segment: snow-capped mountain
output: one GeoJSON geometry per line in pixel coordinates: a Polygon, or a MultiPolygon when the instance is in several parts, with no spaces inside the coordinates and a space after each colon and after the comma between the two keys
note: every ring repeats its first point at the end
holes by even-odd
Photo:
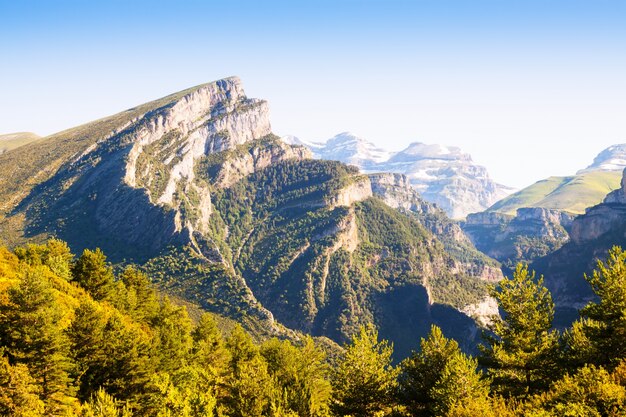
{"type": "Polygon", "coordinates": [[[623,171],[626,167],[626,144],[617,144],[611,146],[604,150],[595,157],[593,163],[586,168],[577,172],[579,174],[586,172],[601,170],[602,171],[623,171]]]}
{"type": "Polygon", "coordinates": [[[364,173],[383,172],[392,172],[406,174],[413,185],[427,201],[437,204],[452,218],[463,218],[469,213],[483,211],[497,201],[514,191],[513,189],[496,183],[490,179],[486,169],[474,163],[469,154],[462,152],[459,148],[419,143],[413,143],[400,152],[392,152],[376,147],[373,143],[347,132],[337,135],[325,142],[307,142],[292,136],[287,136],[282,139],[291,144],[303,145],[310,148],[316,158],[335,160],[358,166],[364,173]]]}

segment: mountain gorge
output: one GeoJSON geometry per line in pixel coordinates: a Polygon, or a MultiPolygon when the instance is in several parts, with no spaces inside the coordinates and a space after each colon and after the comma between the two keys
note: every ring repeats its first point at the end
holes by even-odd
{"type": "Polygon", "coordinates": [[[600,203],[608,193],[618,188],[620,184],[621,172],[626,166],[626,145],[614,145],[602,151],[587,168],[579,170],[573,177],[552,177],[538,182],[501,200],[483,212],[469,214],[461,226],[478,249],[503,263],[507,268],[511,268],[518,262],[531,262],[555,251],[569,241],[574,218],[600,203]]]}
{"type": "Polygon", "coordinates": [[[409,186],[410,178],[394,174],[367,175],[344,163],[311,159],[307,147],[287,145],[271,133],[267,101],[247,98],[239,79],[234,77],[195,87],[73,129],[67,130],[0,155],[1,232],[6,244],[12,246],[56,236],[68,242],[75,252],[91,247],[102,247],[116,265],[136,263],[146,270],[163,291],[245,324],[252,332],[293,337],[299,331],[344,342],[363,324],[375,323],[383,335],[396,343],[398,357],[406,356],[434,322],[471,344],[476,324],[463,310],[477,315],[494,313],[475,308],[486,301],[486,283],[502,278],[497,263],[476,250],[461,230],[444,212],[427,202],[409,186]]]}
{"type": "Polygon", "coordinates": [[[464,218],[467,214],[484,210],[515,190],[496,183],[490,178],[485,168],[474,163],[470,155],[462,152],[459,148],[419,143],[413,143],[400,152],[391,152],[377,147],[373,144],[348,132],[343,132],[323,143],[305,142],[293,136],[282,137],[285,142],[306,146],[312,151],[315,157],[322,159],[336,160],[359,167],[363,173],[392,172],[406,175],[411,183],[424,199],[439,206],[453,219],[464,218]]]}

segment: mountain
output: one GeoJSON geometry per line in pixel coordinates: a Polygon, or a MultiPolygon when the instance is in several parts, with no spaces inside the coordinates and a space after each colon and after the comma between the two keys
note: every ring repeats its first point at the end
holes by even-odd
{"type": "Polygon", "coordinates": [[[15,133],[5,134],[0,135],[0,154],[11,150],[40,139],[40,136],[30,132],[19,132],[15,133]]]}
{"type": "Polygon", "coordinates": [[[534,262],[532,266],[539,272],[545,275],[546,286],[551,290],[554,297],[560,323],[565,325],[575,317],[575,311],[594,297],[590,287],[584,279],[583,274],[591,272],[596,265],[597,259],[605,259],[609,249],[615,245],[626,247],[626,170],[621,181],[621,187],[608,194],[602,203],[587,209],[586,213],[575,218],[572,222],[569,241],[559,249],[534,262]]]}
{"type": "Polygon", "coordinates": [[[626,144],[612,146],[601,152],[587,168],[578,171],[575,175],[566,177],[549,177],[519,191],[499,201],[488,209],[488,211],[514,215],[517,209],[521,207],[537,207],[561,210],[573,214],[583,214],[586,208],[599,204],[608,193],[620,187],[621,172],[626,166],[626,144]]]}
{"type": "Polygon", "coordinates": [[[462,152],[459,148],[419,143],[413,143],[400,152],[390,152],[377,147],[373,144],[348,132],[343,132],[323,143],[305,142],[291,135],[283,138],[286,142],[299,144],[308,147],[316,157],[321,159],[336,160],[359,167],[364,173],[389,172],[405,174],[413,185],[426,200],[439,206],[452,218],[463,218],[469,213],[483,210],[512,192],[511,188],[500,185],[491,180],[485,168],[473,163],[470,155],[462,152]]]}
{"type": "Polygon", "coordinates": [[[487,282],[502,278],[496,262],[478,252],[456,224],[412,190],[406,177],[388,174],[368,176],[341,162],[312,159],[309,149],[284,143],[271,133],[268,102],[246,97],[240,79],[233,77],[198,86],[45,138],[0,155],[0,228],[3,239],[11,246],[56,236],[66,241],[76,253],[86,247],[102,247],[116,266],[134,262],[147,271],[161,290],[238,321],[257,334],[296,337],[298,331],[345,342],[361,324],[376,323],[382,335],[394,341],[398,356],[406,355],[435,322],[468,344],[477,333],[471,315],[494,313],[478,308],[487,302],[487,282]]]}

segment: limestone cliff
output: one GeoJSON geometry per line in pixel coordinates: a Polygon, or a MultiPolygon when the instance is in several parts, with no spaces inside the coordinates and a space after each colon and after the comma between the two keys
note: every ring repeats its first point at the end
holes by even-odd
{"type": "Polygon", "coordinates": [[[478,249],[503,263],[507,269],[512,269],[517,262],[530,262],[559,248],[569,239],[568,231],[571,227],[573,216],[561,211],[542,208],[519,208],[516,216],[512,216],[495,212],[486,212],[470,214],[461,226],[478,249]]]}

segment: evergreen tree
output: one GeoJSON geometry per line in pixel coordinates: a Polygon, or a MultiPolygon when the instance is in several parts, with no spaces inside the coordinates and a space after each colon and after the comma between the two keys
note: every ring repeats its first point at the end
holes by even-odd
{"type": "Polygon", "coordinates": [[[31,376],[26,366],[22,364],[18,364],[13,366],[9,364],[8,358],[0,355],[0,415],[10,417],[42,417],[44,412],[44,404],[39,398],[39,388],[36,382],[31,376]]]}
{"type": "Polygon", "coordinates": [[[185,308],[174,306],[166,296],[162,301],[156,316],[152,321],[152,328],[156,332],[155,339],[155,350],[158,352],[160,361],[159,369],[168,372],[181,368],[188,364],[193,342],[191,335],[192,325],[185,308]]]}
{"type": "Polygon", "coordinates": [[[221,380],[224,375],[227,371],[228,363],[230,359],[230,354],[226,347],[225,342],[213,316],[209,312],[202,315],[198,324],[192,333],[193,343],[192,353],[193,362],[213,374],[217,380],[221,380]]]}
{"type": "Polygon", "coordinates": [[[332,406],[334,413],[341,415],[350,415],[367,417],[375,415],[390,408],[393,402],[393,394],[396,387],[396,378],[399,371],[392,366],[391,359],[393,348],[385,341],[378,341],[378,332],[372,327],[361,327],[359,332],[352,339],[351,344],[346,347],[346,352],[340,361],[333,377],[334,399],[332,406]]]}
{"type": "Polygon", "coordinates": [[[626,416],[626,388],[618,383],[605,369],[590,365],[582,368],[572,375],[566,375],[560,380],[554,383],[548,392],[535,396],[530,403],[535,415],[588,417],[593,416],[626,416]],[[546,414],[541,414],[540,410],[546,414]]]}
{"type": "Polygon", "coordinates": [[[585,279],[589,282],[594,292],[598,297],[598,301],[591,302],[580,311],[583,320],[579,324],[581,331],[587,339],[587,346],[591,351],[591,355],[587,355],[588,362],[611,369],[616,366],[619,361],[626,358],[626,253],[620,247],[615,247],[610,250],[606,263],[598,261],[596,270],[589,276],[585,275],[585,279]]]}
{"type": "Polygon", "coordinates": [[[106,262],[106,257],[100,249],[93,250],[85,249],[82,255],[76,261],[71,269],[73,280],[86,290],[96,300],[103,300],[109,297],[113,289],[114,277],[112,269],[106,262]]]}
{"type": "Polygon", "coordinates": [[[43,265],[48,266],[53,273],[62,278],[67,280],[71,280],[71,263],[73,256],[66,242],[56,239],[50,239],[45,245],[29,244],[23,247],[19,247],[15,249],[15,253],[20,260],[32,266],[38,266],[43,265]]]}
{"type": "Polygon", "coordinates": [[[103,389],[99,389],[84,405],[82,413],[82,417],[132,417],[132,412],[128,407],[120,405],[113,397],[106,393],[103,389]]]}
{"type": "Polygon", "coordinates": [[[419,352],[413,352],[411,356],[403,361],[400,366],[401,370],[399,378],[399,399],[410,411],[414,415],[423,415],[428,416],[433,415],[433,405],[432,390],[440,379],[448,363],[453,356],[461,352],[456,341],[446,338],[439,327],[433,325],[427,338],[421,340],[419,352]]]}
{"type": "Polygon", "coordinates": [[[160,372],[154,376],[153,381],[157,389],[152,398],[157,417],[214,417],[217,401],[214,392],[214,382],[212,374],[199,366],[191,365],[182,368],[171,373],[160,372]]]}
{"type": "Polygon", "coordinates": [[[227,394],[223,401],[228,411],[228,415],[235,417],[257,417],[269,412],[271,405],[271,398],[274,388],[265,362],[259,352],[259,348],[255,346],[251,338],[240,325],[236,325],[226,343],[231,355],[230,373],[227,383],[227,394]]]}
{"type": "Polygon", "coordinates": [[[432,407],[433,415],[449,415],[452,410],[457,409],[472,409],[476,410],[483,409],[487,410],[488,406],[489,382],[483,379],[481,373],[477,371],[477,361],[457,351],[448,360],[442,372],[440,377],[431,390],[430,395],[433,401],[432,407]]]}
{"type": "Polygon", "coordinates": [[[326,416],[329,412],[329,403],[331,392],[331,387],[328,377],[329,369],[325,361],[325,354],[316,347],[311,337],[307,337],[302,347],[297,347],[288,341],[280,341],[276,339],[271,339],[262,345],[261,350],[263,356],[268,364],[269,373],[273,377],[276,387],[274,405],[303,417],[326,416]]]}
{"type": "Polygon", "coordinates": [[[25,364],[33,378],[41,388],[40,398],[44,401],[47,415],[61,415],[72,401],[71,396],[70,378],[68,372],[71,366],[68,356],[68,341],[60,326],[62,314],[53,291],[43,273],[42,266],[35,268],[26,268],[18,285],[8,290],[8,303],[0,305],[0,339],[2,346],[6,346],[6,354],[11,362],[25,364]]]}
{"type": "MultiPolygon", "coordinates": [[[[159,310],[159,303],[156,292],[151,285],[150,280],[146,274],[140,271],[133,266],[129,266],[120,274],[119,279],[124,285],[125,289],[123,309],[136,320],[146,322],[155,318],[159,310]]],[[[116,307],[120,304],[118,300],[116,307]]]]}
{"type": "Polygon", "coordinates": [[[156,360],[153,356],[151,342],[142,329],[131,323],[117,311],[107,311],[93,302],[86,301],[77,308],[75,318],[68,332],[72,345],[73,358],[76,364],[76,375],[79,398],[84,401],[89,399],[101,389],[121,400],[126,402],[135,410],[142,409],[150,390],[150,379],[156,368],[156,360]]]}
{"type": "Polygon", "coordinates": [[[489,370],[489,374],[493,379],[493,388],[507,397],[514,396],[526,396],[545,388],[558,374],[556,366],[557,333],[551,330],[554,313],[554,305],[549,291],[544,287],[542,278],[536,280],[534,272],[529,274],[528,267],[518,264],[512,279],[502,280],[492,294],[498,301],[503,318],[495,317],[491,326],[494,335],[486,335],[487,346],[482,346],[482,360],[489,370]]]}

